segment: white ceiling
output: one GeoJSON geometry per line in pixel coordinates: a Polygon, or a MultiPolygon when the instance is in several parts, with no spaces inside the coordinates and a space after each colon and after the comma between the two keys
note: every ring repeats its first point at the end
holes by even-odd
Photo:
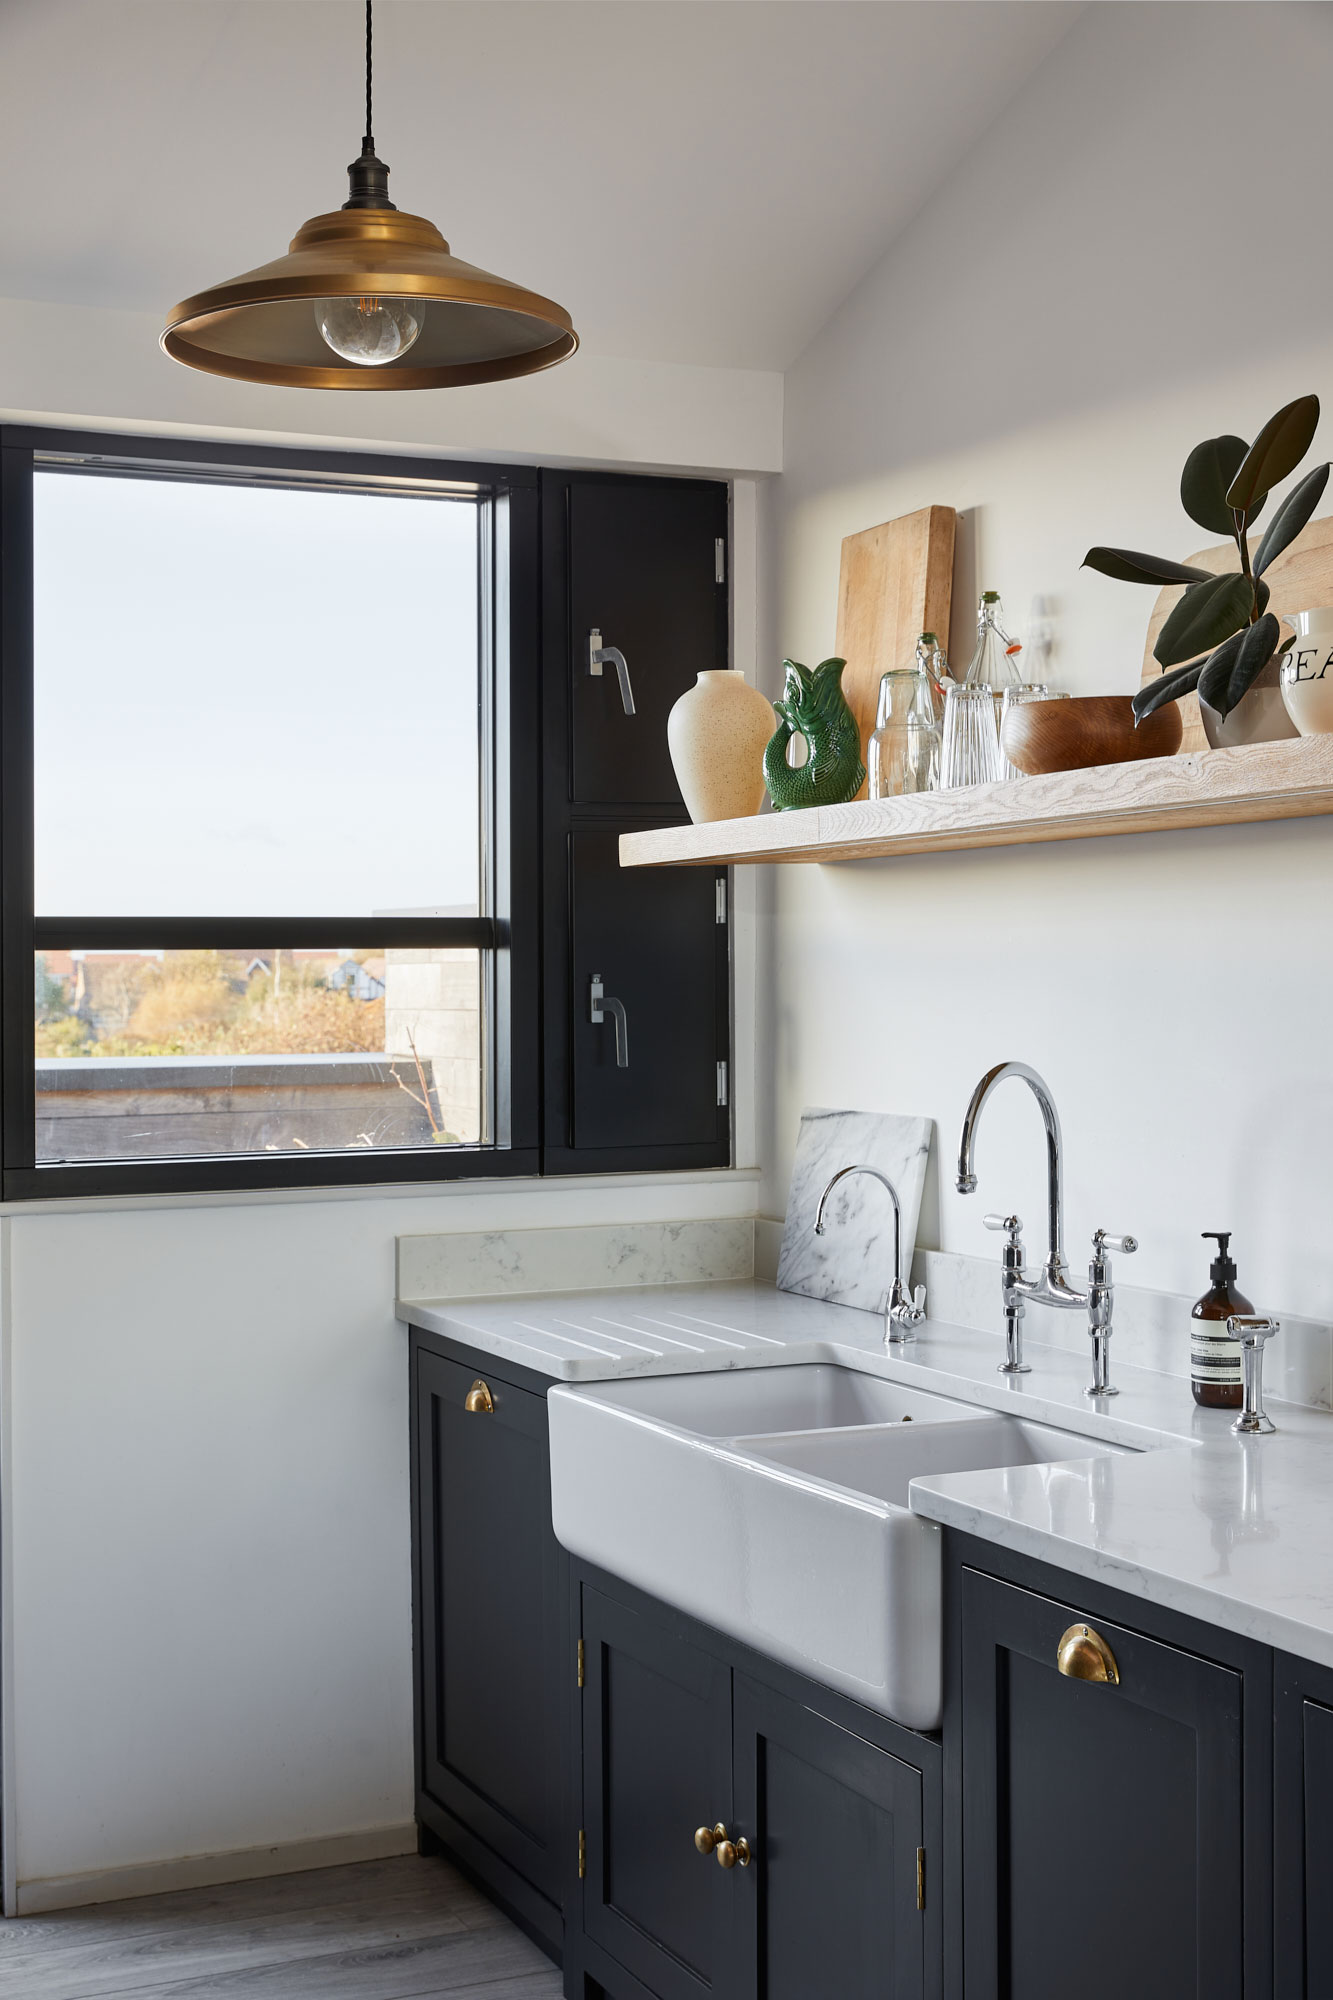
{"type": "MultiPolygon", "coordinates": [[[[435,220],[458,254],[561,300],[593,353],[770,370],[787,366],[1051,49],[1080,9],[1043,0],[719,0],[377,0],[375,130],[397,204],[435,220]]],[[[360,0],[0,0],[0,153],[10,197],[0,212],[0,291],[11,296],[164,311],[177,299],[279,253],[302,221],[345,200],[345,165],[360,148],[363,9],[360,0]]]]}

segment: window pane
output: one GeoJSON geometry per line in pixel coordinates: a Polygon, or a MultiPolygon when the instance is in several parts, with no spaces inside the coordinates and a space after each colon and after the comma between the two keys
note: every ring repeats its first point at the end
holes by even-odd
{"type": "Polygon", "coordinates": [[[459,948],[333,947],[320,951],[49,951],[36,955],[36,1152],[38,1163],[477,1144],[481,1134],[480,954],[459,948]]]}
{"type": "Polygon", "coordinates": [[[475,502],[39,471],[35,478],[36,912],[47,915],[363,915],[392,912],[469,914],[478,910],[478,508],[475,502]]]}

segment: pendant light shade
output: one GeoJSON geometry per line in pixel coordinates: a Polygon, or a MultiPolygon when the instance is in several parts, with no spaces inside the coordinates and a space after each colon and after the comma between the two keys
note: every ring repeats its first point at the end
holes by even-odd
{"type": "Polygon", "coordinates": [[[554,302],[452,256],[447,242],[428,219],[400,212],[388,198],[388,169],[375,155],[370,116],[371,3],[367,0],[367,132],[360,157],[348,168],[352,194],[344,207],[305,222],[284,256],[181,302],[169,315],[160,344],[170,357],[205,372],[280,386],[354,390],[425,389],[499,381],[539,371],[566,359],[579,345],[569,315],[554,302]]]}

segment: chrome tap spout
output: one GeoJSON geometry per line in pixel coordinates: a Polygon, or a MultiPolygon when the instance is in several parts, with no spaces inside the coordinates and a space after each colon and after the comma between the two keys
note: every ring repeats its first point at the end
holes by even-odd
{"type": "Polygon", "coordinates": [[[1005,1234],[1000,1283],[1005,1320],[1006,1358],[999,1369],[1008,1376],[1030,1372],[1022,1357],[1022,1325],[1026,1303],[1086,1310],[1093,1349],[1093,1381],[1085,1393],[1098,1398],[1117,1394],[1109,1379],[1109,1343],[1112,1329],[1113,1291],[1109,1250],[1132,1253],[1138,1248],[1134,1237],[1113,1237],[1099,1229],[1094,1234],[1087,1291],[1080,1291],[1069,1283],[1063,1248],[1063,1188],[1061,1127],[1052,1096],[1042,1076],[1022,1062],[1006,1062],[993,1067],[980,1079],[965,1112],[960,1138],[956,1183],[960,1194],[976,1191],[975,1153],[976,1133],[981,1111],[994,1089],[1009,1077],[1021,1078],[1033,1092],[1042,1115],[1047,1149],[1048,1251],[1039,1277],[1029,1278],[1025,1270],[1021,1223],[1016,1216],[987,1215],[986,1226],[1005,1234]]]}
{"type": "Polygon", "coordinates": [[[888,1343],[898,1344],[914,1339],[914,1329],[925,1316],[925,1293],[922,1285],[913,1297],[903,1284],[901,1269],[901,1208],[898,1193],[890,1179],[880,1171],[868,1165],[852,1164],[837,1171],[828,1182],[819,1199],[814,1226],[815,1233],[821,1236],[826,1233],[825,1208],[831,1192],[842,1181],[852,1175],[865,1174],[877,1180],[889,1194],[893,1210],[893,1278],[885,1312],[885,1338],[888,1343]]]}
{"type": "MultiPolygon", "coordinates": [[[[1023,1062],[1010,1061],[995,1066],[980,1079],[966,1110],[961,1131],[956,1186],[960,1193],[976,1192],[975,1141],[981,1110],[996,1087],[1012,1076],[1026,1082],[1036,1098],[1045,1130],[1047,1157],[1048,1251],[1043,1274],[1049,1302],[1083,1306],[1087,1303],[1086,1295],[1077,1293],[1068,1284],[1063,1247],[1063,1188],[1062,1139],[1059,1117],[1049,1088],[1039,1073],[1023,1062]]],[[[1044,1281],[1036,1281],[1028,1295],[1037,1297],[1044,1281]]]]}

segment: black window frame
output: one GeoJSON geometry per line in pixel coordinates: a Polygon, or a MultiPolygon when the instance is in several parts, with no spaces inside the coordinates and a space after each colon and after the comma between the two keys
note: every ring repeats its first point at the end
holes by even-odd
{"type": "Polygon", "coordinates": [[[15,425],[0,426],[0,1193],[5,1201],[423,1183],[533,1175],[541,1172],[541,892],[540,498],[537,468],[401,454],[321,451],[15,425]],[[349,929],[348,917],[36,917],[34,909],[34,724],[33,475],[43,455],[86,460],[91,474],[143,467],[146,476],[269,478],[391,485],[401,491],[418,481],[482,501],[485,555],[479,574],[479,618],[492,665],[492,727],[482,749],[490,911],[476,918],[355,919],[358,935],[381,944],[476,948],[489,986],[482,1027],[493,1024],[493,1039],[484,1051],[491,1133],[480,1145],[322,1153],[254,1154],[36,1164],[33,954],[45,948],[208,948],[325,945],[349,929]]]}

